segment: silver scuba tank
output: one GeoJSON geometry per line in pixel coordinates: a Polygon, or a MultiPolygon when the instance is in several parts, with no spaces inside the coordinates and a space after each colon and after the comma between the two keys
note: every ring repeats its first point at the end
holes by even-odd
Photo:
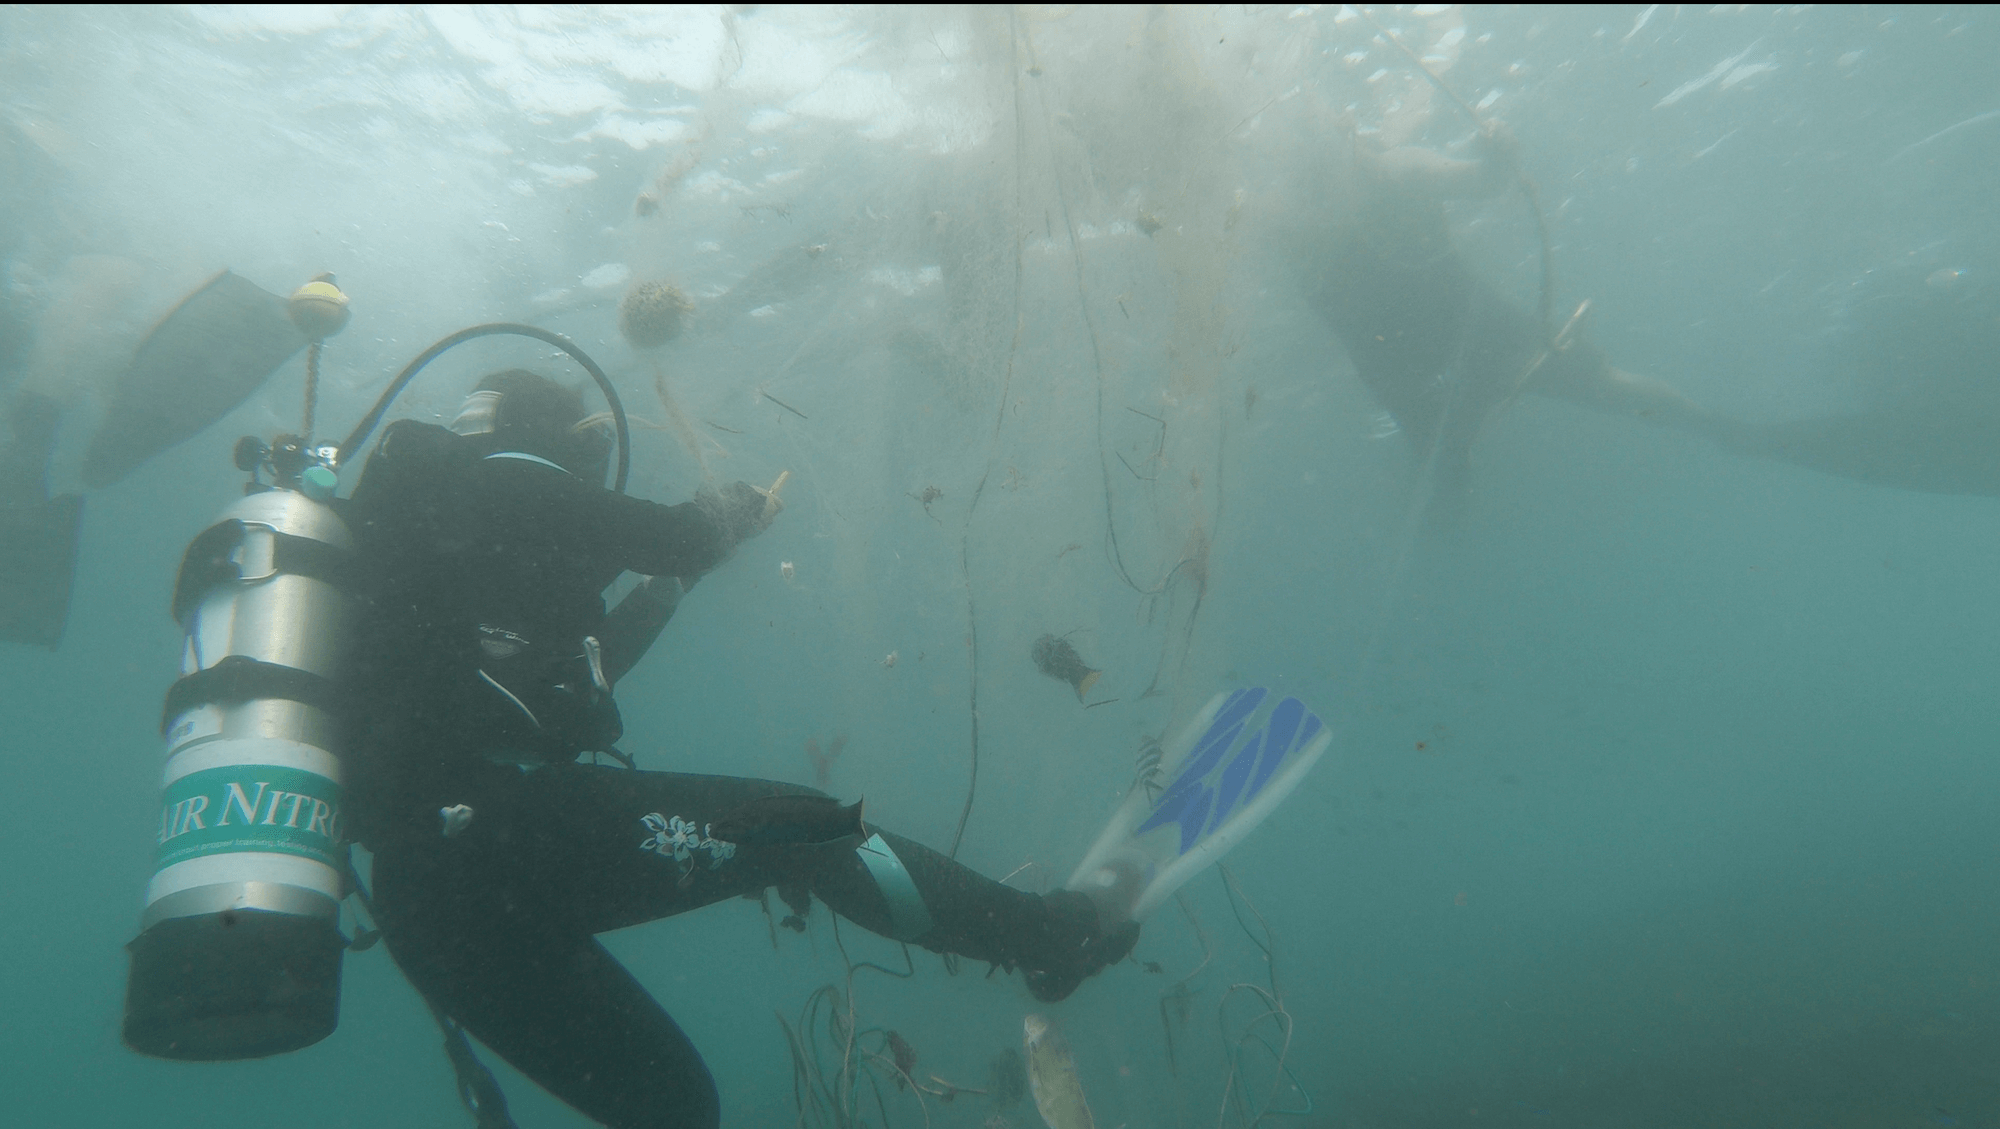
{"type": "MultiPolygon", "coordinates": [[[[182,675],[167,694],[162,799],[155,866],[132,956],[123,1033],[129,1047],[146,1054],[186,1061],[261,1057],[311,1045],[336,1028],[343,940],[337,925],[345,878],[341,770],[335,735],[335,685],[351,612],[343,580],[355,546],[350,531],[330,507],[291,489],[269,489],[238,500],[188,546],[175,588],[172,611],[185,633],[182,675]]],[[[307,485],[320,498],[331,495],[331,471],[315,479],[307,485]]]]}

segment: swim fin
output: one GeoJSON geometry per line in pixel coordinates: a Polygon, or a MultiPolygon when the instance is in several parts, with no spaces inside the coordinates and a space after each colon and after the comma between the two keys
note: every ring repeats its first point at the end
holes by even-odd
{"type": "Polygon", "coordinates": [[[1259,824],[1296,788],[1330,744],[1332,732],[1295,697],[1271,702],[1267,688],[1253,687],[1216,695],[1163,753],[1158,773],[1135,785],[1066,885],[1097,902],[1101,919],[1142,921],[1189,880],[1214,863],[1259,824]]]}
{"type": "Polygon", "coordinates": [[[307,343],[288,316],[286,299],[262,289],[226,269],[182,300],[141,342],[130,365],[112,388],[104,417],[90,443],[82,469],[82,481],[92,489],[112,485],[153,456],[193,436],[247,399],[274,371],[307,343]]]}
{"type": "Polygon", "coordinates": [[[7,409],[11,437],[0,449],[0,640],[55,648],[61,639],[67,616],[83,498],[71,493],[51,498],[47,491],[47,466],[56,442],[61,406],[51,397],[25,392],[14,396],[7,409]]]}
{"type": "Polygon", "coordinates": [[[83,497],[67,493],[33,504],[0,504],[0,640],[56,648],[64,632],[69,605],[83,497]]]}

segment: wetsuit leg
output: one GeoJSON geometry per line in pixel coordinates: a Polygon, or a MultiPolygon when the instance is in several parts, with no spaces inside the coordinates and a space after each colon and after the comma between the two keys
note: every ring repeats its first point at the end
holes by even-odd
{"type": "Polygon", "coordinates": [[[1066,994],[1086,976],[1128,952],[1136,930],[1120,937],[1122,947],[1098,935],[1095,911],[1081,895],[1042,896],[1012,889],[901,836],[870,827],[890,847],[915,888],[931,928],[907,936],[886,894],[852,843],[804,847],[737,846],[726,859],[691,832],[713,824],[750,801],[775,794],[821,794],[803,786],[746,778],[643,772],[587,766],[568,766],[535,774],[545,778],[536,795],[549,806],[548,822],[566,829],[564,844],[536,848],[544,859],[562,858],[563,875],[549,880],[564,887],[571,917],[593,933],[668,916],[727,898],[755,894],[771,886],[810,889],[835,912],[878,934],[1006,967],[1027,969],[1038,994],[1066,994]],[[677,857],[658,829],[679,819],[687,857],[677,857]]]}
{"type": "Polygon", "coordinates": [[[473,895],[460,899],[439,892],[479,878],[478,869],[394,855],[378,857],[376,886],[389,950],[415,987],[518,1070],[579,1111],[613,1129],[714,1129],[719,1123],[719,1095],[699,1053],[662,1007],[594,938],[537,911],[530,903],[473,895]]]}
{"type": "Polygon", "coordinates": [[[701,830],[754,799],[779,794],[817,794],[810,788],[763,780],[567,765],[528,772],[488,765],[459,775],[448,789],[405,801],[401,820],[408,834],[386,838],[376,850],[376,901],[389,947],[414,984],[513,1065],[583,1112],[614,1126],[713,1125],[716,1096],[698,1054],[665,1013],[591,936],[775,887],[811,889],[836,912],[877,933],[1027,972],[1037,993],[1056,999],[1131,947],[1136,927],[1100,937],[1094,911],[1080,895],[1041,897],[995,883],[909,840],[870,828],[892,848],[922,901],[931,926],[916,936],[899,936],[896,911],[852,844],[717,850],[701,830]],[[437,808],[457,803],[473,808],[472,823],[452,838],[443,837],[437,808]]]}
{"type": "MultiPolygon", "coordinates": [[[[412,985],[508,1062],[577,1110],[615,1129],[713,1129],[720,1121],[720,1101],[701,1056],[670,1016],[562,905],[566,899],[514,868],[523,858],[503,842],[523,827],[504,827],[497,805],[488,804],[460,836],[419,845],[401,843],[375,853],[374,902],[391,953],[412,985]]],[[[541,835],[521,835],[529,844],[541,835]]]]}
{"type": "MultiPolygon", "coordinates": [[[[528,773],[482,762],[454,773],[454,782],[399,796],[386,831],[375,840],[374,902],[389,951],[416,988],[521,1072],[584,1114],[615,1129],[711,1129],[719,1123],[719,1096],[698,1051],[661,1006],[592,936],[601,930],[645,919],[610,907],[592,868],[639,852],[643,826],[607,826],[618,810],[604,802],[612,784],[646,775],[577,765],[528,773]],[[469,826],[445,838],[438,809],[459,802],[474,810],[469,826]]],[[[670,912],[728,895],[705,882],[696,898],[669,876],[654,907],[670,912]]]]}

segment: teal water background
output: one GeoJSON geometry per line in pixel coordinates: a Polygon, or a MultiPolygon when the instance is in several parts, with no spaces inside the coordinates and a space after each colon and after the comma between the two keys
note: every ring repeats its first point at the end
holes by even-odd
{"type": "MultiPolygon", "coordinates": [[[[1337,8],[1134,13],[710,12],[11,9],[0,16],[0,100],[57,171],[20,190],[61,196],[63,223],[10,249],[10,285],[30,290],[69,253],[118,253],[176,270],[230,268],[279,293],[328,268],[354,299],[354,324],[329,344],[323,417],[344,428],[411,355],[462,324],[528,317],[572,335],[611,369],[633,414],[659,421],[648,361],[617,338],[618,272],[679,280],[702,311],[666,366],[727,480],[794,475],[778,523],[697,588],[620,698],[641,767],[813,780],[803,742],[848,737],[830,785],[886,827],[947,846],[966,791],[975,657],[981,776],[961,858],[1030,888],[1061,881],[1131,781],[1139,749],[1226,686],[1267,683],[1308,700],[1339,732],[1315,776],[1228,864],[1273,936],[1296,1071],[1316,1110],[1267,1125],[2000,1125],[1995,795],[1997,501],[1896,492],[1723,454],[1695,438],[1528,397],[1488,427],[1465,516],[1444,535],[1416,538],[1423,474],[1400,440],[1370,438],[1376,410],[1329,334],[1294,297],[1264,209],[1312,207],[1309,104],[1380,127],[1420,96],[1405,60],[1337,8]],[[1117,702],[1087,710],[1028,661],[1038,634],[1070,632],[1117,702]],[[1211,291],[1207,368],[1173,334],[1211,291]],[[656,217],[634,216],[632,197],[685,160],[656,217]],[[1207,538],[1200,609],[1184,568],[1196,528],[1207,538]],[[1183,103],[1129,96],[1166,73],[1183,103]],[[1129,406],[1168,421],[1159,449],[1129,406]],[[1119,579],[1106,522],[1139,589],[1119,579]]],[[[1590,335],[1617,361],[1733,413],[1783,419],[1844,406],[1857,392],[1824,379],[1828,295],[1861,272],[1928,245],[1992,249],[1996,121],[1907,147],[2000,105],[1991,9],[1381,11],[1379,18],[1440,49],[1448,81],[1512,125],[1551,219],[1560,313],[1591,299],[1590,335]]],[[[0,650],[7,913],[0,917],[0,1100],[14,1124],[466,1125],[429,1017],[381,949],[348,957],[341,1030],[310,1050],[256,1063],[187,1066],[137,1058],[117,1042],[125,968],[157,827],[158,702],[180,659],[166,600],[181,548],[239,489],[228,445],[296,419],[298,360],[229,418],[88,501],[70,629],[60,651],[0,650]]],[[[1032,1009],[1063,1025],[1101,1126],[1234,1125],[1217,1003],[1269,971],[1212,875],[1149,925],[1134,957],[1047,1009],[1011,978],[917,954],[910,981],[861,974],[852,992],[863,1024],[901,1031],[928,1073],[977,1088],[1032,1009]],[[1162,993],[1192,972],[1184,1021],[1162,993]]],[[[734,1126],[792,1125],[792,1071],[778,1020],[844,971],[825,909],[797,936],[738,901],[606,938],[702,1047],[734,1126]]],[[[1533,304],[1538,248],[1518,196],[1453,210],[1455,237],[1484,272],[1533,304]]],[[[481,343],[430,372],[397,413],[444,419],[483,368],[548,360],[542,348],[481,343]]],[[[679,501],[700,473],[667,430],[637,430],[634,492],[679,501]]],[[[584,1124],[521,1077],[500,1071],[521,1126],[584,1124]]],[[[975,1095],[927,1107],[930,1125],[978,1126],[997,1111],[975,1095]]],[[[1415,139],[1443,145],[1470,131],[1442,100],[1415,139]]],[[[846,928],[851,956],[901,966],[897,946],[846,928]]],[[[925,1123],[913,1097],[888,1095],[896,1126],[925,1123]]],[[[1255,1012],[1238,993],[1223,1018],[1232,1038],[1255,1012]]],[[[1243,1077],[1271,1086],[1269,1056],[1249,1055],[1243,1077]]]]}

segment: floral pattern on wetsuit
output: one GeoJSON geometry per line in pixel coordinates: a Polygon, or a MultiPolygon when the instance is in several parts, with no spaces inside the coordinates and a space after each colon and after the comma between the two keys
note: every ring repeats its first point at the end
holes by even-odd
{"type": "Polygon", "coordinates": [[[707,834],[707,828],[676,816],[668,818],[658,813],[648,813],[640,821],[653,834],[640,844],[640,849],[671,857],[679,864],[681,875],[679,885],[686,886],[692,881],[694,866],[693,854],[705,850],[710,856],[708,868],[713,870],[735,855],[735,844],[713,838],[707,834]]]}

